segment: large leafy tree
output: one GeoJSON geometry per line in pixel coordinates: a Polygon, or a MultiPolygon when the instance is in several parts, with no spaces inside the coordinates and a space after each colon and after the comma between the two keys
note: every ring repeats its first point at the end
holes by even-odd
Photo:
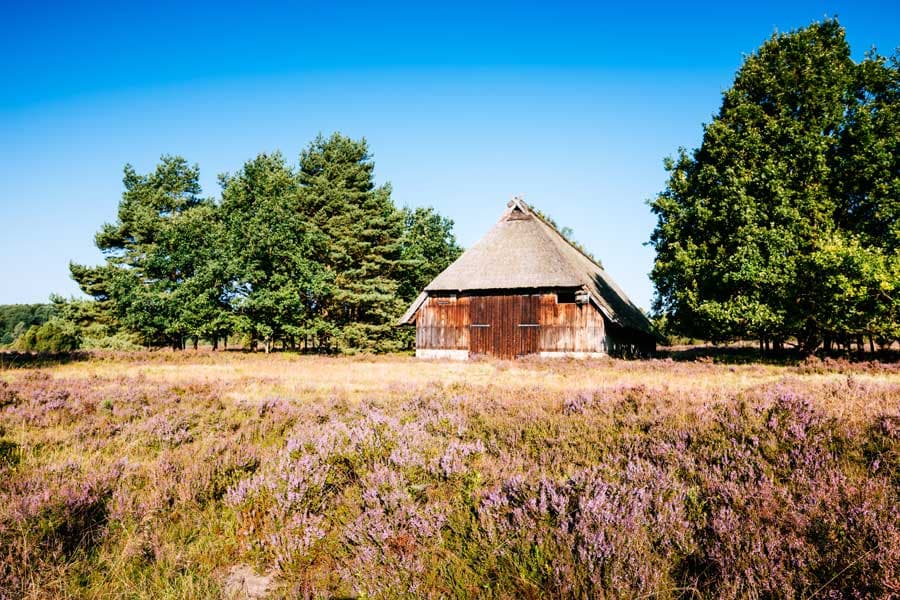
{"type": "Polygon", "coordinates": [[[871,53],[857,68],[850,92],[852,97],[848,107],[835,158],[831,188],[840,202],[839,225],[859,235],[865,243],[893,250],[900,248],[900,63],[897,55],[890,59],[871,53]]]}
{"type": "Polygon", "coordinates": [[[286,164],[280,153],[262,154],[247,163],[237,174],[221,177],[223,202],[221,208],[227,233],[224,251],[230,259],[228,270],[231,275],[230,295],[240,328],[263,341],[267,352],[275,340],[311,335],[318,338],[330,332],[330,326],[325,320],[325,307],[332,294],[331,284],[333,277],[321,264],[326,245],[323,234],[305,220],[301,207],[300,192],[296,176],[286,164]]]}
{"type": "Polygon", "coordinates": [[[218,340],[228,335],[234,329],[234,321],[227,291],[231,278],[229,256],[226,246],[227,240],[227,225],[217,204],[207,201],[173,217],[162,238],[175,268],[184,275],[179,284],[173,288],[171,301],[176,305],[177,329],[186,332],[193,340],[195,346],[200,338],[211,340],[214,348],[218,347],[218,340]]]}
{"type": "Polygon", "coordinates": [[[812,291],[818,296],[817,310],[811,317],[828,343],[858,341],[862,335],[884,344],[900,337],[900,294],[900,254],[864,244],[856,237],[834,233],[830,238],[821,240],[817,249],[803,262],[817,277],[812,291]]]}
{"type": "Polygon", "coordinates": [[[403,310],[403,301],[399,295],[403,225],[403,216],[391,199],[390,185],[375,186],[374,165],[365,139],[354,140],[339,134],[328,137],[319,136],[301,153],[298,179],[300,187],[301,211],[305,220],[324,236],[326,247],[320,263],[330,274],[333,292],[325,308],[327,319],[333,326],[337,345],[343,349],[386,350],[397,347],[397,333],[393,323],[403,310]]]}
{"type": "Polygon", "coordinates": [[[422,207],[414,208],[404,207],[402,211],[404,226],[404,231],[401,240],[401,252],[402,268],[399,275],[400,281],[398,292],[402,300],[406,303],[411,302],[426,285],[453,262],[462,252],[453,232],[453,221],[441,215],[432,207],[422,207]]]}
{"type": "Polygon", "coordinates": [[[713,122],[705,126],[701,148],[665,161],[670,175],[666,189],[650,204],[659,221],[650,241],[658,253],[651,276],[657,288],[656,308],[678,333],[715,340],[754,337],[779,344],[793,336],[806,350],[816,347],[824,337],[869,331],[858,312],[885,317],[886,311],[868,303],[843,304],[861,296],[859,289],[883,288],[883,277],[892,267],[890,232],[896,197],[896,129],[896,65],[872,56],[861,64],[853,62],[843,30],[835,19],[796,31],[775,35],[744,61],[713,122]],[[856,272],[850,291],[844,272],[856,272]],[[878,154],[874,165],[866,154],[878,154]]]}

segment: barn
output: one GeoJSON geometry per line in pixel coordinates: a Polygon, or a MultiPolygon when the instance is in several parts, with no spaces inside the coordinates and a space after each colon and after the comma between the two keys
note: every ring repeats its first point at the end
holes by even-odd
{"type": "Polygon", "coordinates": [[[416,326],[416,357],[466,359],[477,354],[509,359],[530,355],[548,357],[595,357],[609,355],[644,356],[655,351],[655,341],[648,319],[610,278],[599,264],[572,244],[555,228],[519,198],[513,198],[498,222],[486,235],[428,284],[402,317],[400,323],[416,326]]]}

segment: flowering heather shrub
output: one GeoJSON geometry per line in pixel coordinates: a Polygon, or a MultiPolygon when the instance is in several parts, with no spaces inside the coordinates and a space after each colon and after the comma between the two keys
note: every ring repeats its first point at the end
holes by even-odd
{"type": "Polygon", "coordinates": [[[330,534],[341,546],[347,561],[341,572],[347,587],[373,595],[397,592],[398,581],[409,594],[416,589],[415,575],[425,570],[419,553],[421,543],[436,538],[446,509],[424,501],[423,492],[433,482],[443,482],[467,473],[471,461],[485,450],[481,440],[464,441],[465,423],[458,413],[442,413],[439,405],[418,397],[407,404],[400,414],[418,409],[418,418],[391,415],[368,403],[347,415],[347,421],[318,419],[295,426],[276,461],[228,490],[227,503],[237,510],[244,544],[283,572],[311,563],[316,544],[330,534]],[[357,513],[342,531],[329,526],[328,517],[344,509],[357,513]],[[346,506],[347,496],[359,496],[355,506],[346,506]]]}
{"type": "Polygon", "coordinates": [[[340,485],[341,474],[328,463],[329,453],[345,442],[347,433],[336,429],[326,429],[309,452],[305,452],[304,441],[297,437],[290,438],[286,449],[281,452],[273,466],[238,482],[226,492],[226,503],[238,511],[240,530],[243,540],[248,549],[261,551],[265,558],[284,568],[303,562],[314,543],[324,536],[319,525],[326,509],[329,494],[340,485]]]}
{"type": "Polygon", "coordinates": [[[470,458],[484,453],[485,449],[480,439],[473,442],[461,442],[455,439],[450,441],[437,463],[437,470],[447,478],[467,473],[469,467],[468,463],[470,458]]]}
{"type": "Polygon", "coordinates": [[[808,401],[789,391],[773,400],[766,398],[754,405],[737,403],[719,408],[712,424],[697,433],[681,463],[686,479],[697,486],[696,498],[701,501],[695,521],[701,553],[694,559],[700,567],[694,584],[722,597],[745,597],[749,595],[807,596],[826,584],[832,592],[841,589],[842,582],[853,582],[841,592],[878,596],[891,589],[890,579],[896,577],[898,529],[897,489],[881,478],[871,477],[848,463],[857,434],[819,412],[808,401]],[[826,574],[842,573],[840,581],[830,581],[826,574]]]}
{"type": "Polygon", "coordinates": [[[349,552],[349,559],[342,567],[342,576],[356,592],[368,595],[419,595],[427,591],[423,589],[421,577],[428,565],[429,546],[438,541],[441,527],[446,518],[447,507],[415,499],[413,492],[422,489],[412,487],[400,471],[392,470],[384,465],[378,465],[362,479],[362,509],[359,515],[347,525],[342,535],[343,541],[349,552]]]}
{"type": "Polygon", "coordinates": [[[14,405],[17,400],[17,395],[14,389],[5,381],[0,380],[0,409],[9,405],[14,405]]]}
{"type": "Polygon", "coordinates": [[[223,355],[200,353],[99,354],[86,364],[0,372],[0,598],[61,596],[183,598],[222,596],[226,576],[239,564],[272,578],[275,597],[734,598],[754,597],[889,598],[900,596],[900,371],[892,365],[821,362],[789,367],[638,361],[477,363],[446,366],[484,379],[434,383],[413,379],[419,364],[407,359],[223,355]],[[288,378],[293,366],[343,370],[346,387],[288,378]],[[365,368],[411,375],[374,389],[365,368]],[[586,377],[597,368],[609,379],[586,377]]]}
{"type": "Polygon", "coordinates": [[[519,572],[527,572],[540,587],[561,596],[598,597],[613,589],[638,594],[652,594],[675,585],[670,575],[678,566],[679,559],[693,549],[692,533],[686,514],[684,489],[670,474],[642,460],[628,463],[620,481],[610,481],[597,469],[579,471],[563,484],[544,479],[532,483],[520,478],[512,479],[485,495],[479,513],[480,520],[502,561],[514,565],[519,572]]]}
{"type": "Polygon", "coordinates": [[[143,423],[147,433],[161,445],[173,447],[183,444],[192,440],[190,432],[190,424],[178,414],[171,410],[164,413],[155,415],[143,423]]]}
{"type": "Polygon", "coordinates": [[[57,562],[67,560],[76,554],[89,551],[104,538],[108,519],[107,503],[116,480],[121,472],[118,463],[106,472],[85,473],[77,463],[68,462],[60,465],[38,470],[23,478],[10,477],[0,491],[0,504],[3,508],[0,518],[0,591],[12,594],[17,590],[25,589],[30,579],[57,562]]]}

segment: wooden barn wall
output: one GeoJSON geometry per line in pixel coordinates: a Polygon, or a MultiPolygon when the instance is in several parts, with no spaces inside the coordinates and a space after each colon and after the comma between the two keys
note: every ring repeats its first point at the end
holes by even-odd
{"type": "Polygon", "coordinates": [[[587,352],[598,353],[607,352],[604,317],[596,308],[590,304],[558,303],[556,293],[541,294],[540,316],[541,330],[540,351],[545,352],[587,352]]]}
{"type": "Polygon", "coordinates": [[[474,354],[486,354],[507,358],[540,352],[556,352],[601,353],[607,351],[606,330],[602,314],[589,304],[563,303],[558,305],[556,293],[530,294],[523,293],[502,295],[465,295],[427,298],[418,312],[416,319],[416,348],[423,349],[468,350],[474,354]]]}
{"type": "Polygon", "coordinates": [[[416,347],[423,349],[440,349],[469,350],[469,296],[460,297],[428,297],[419,310],[416,317],[416,347]]]}

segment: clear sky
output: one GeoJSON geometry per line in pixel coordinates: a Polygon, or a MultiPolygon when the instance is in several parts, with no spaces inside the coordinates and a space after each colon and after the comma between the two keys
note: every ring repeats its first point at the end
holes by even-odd
{"type": "Polygon", "coordinates": [[[68,261],[96,264],[103,260],[92,239],[102,222],[115,219],[123,165],[130,161],[140,172],[151,170],[162,153],[179,154],[200,165],[205,195],[218,196],[217,174],[235,170],[258,153],[279,149],[293,161],[315,134],[336,131],[370,140],[378,182],[391,181],[398,205],[431,205],[454,220],[460,243],[471,246],[494,222],[515,193],[569,227],[639,305],[650,307],[652,250],[645,245],[655,222],[645,202],[664,187],[663,158],[682,146],[695,147],[742,60],[776,30],[789,30],[837,14],[858,59],[873,45],[886,55],[900,45],[900,2],[714,2],[710,6],[643,2],[609,4],[568,2],[355,4],[349,2],[297,3],[153,2],[142,8],[129,3],[55,3],[7,2],[0,17],[0,303],[46,301],[50,293],[75,294],[78,288],[68,277],[68,261]]]}

